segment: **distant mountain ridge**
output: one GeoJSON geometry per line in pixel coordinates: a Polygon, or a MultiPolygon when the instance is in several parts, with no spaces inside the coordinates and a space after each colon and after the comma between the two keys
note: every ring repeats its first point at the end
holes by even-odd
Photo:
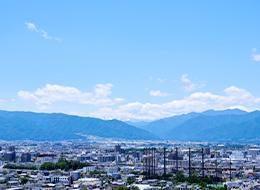
{"type": "Polygon", "coordinates": [[[111,138],[134,139],[156,139],[157,137],[149,132],[127,124],[121,121],[117,120],[104,120],[95,118],[74,116],[58,113],[54,113],[50,114],[46,113],[20,112],[0,111],[0,140],[61,140],[82,139],[84,135],[89,135],[101,137],[111,138]]]}
{"type": "Polygon", "coordinates": [[[255,140],[260,141],[260,111],[247,112],[237,109],[229,110],[218,111],[210,110],[200,113],[190,113],[171,117],[151,122],[147,125],[140,127],[143,129],[155,134],[164,139],[174,140],[189,141],[246,141],[255,140]]]}
{"type": "Polygon", "coordinates": [[[104,120],[95,118],[74,116],[60,113],[54,113],[50,114],[46,113],[20,112],[0,111],[0,140],[47,140],[52,141],[61,140],[84,139],[87,135],[100,137],[121,139],[160,140],[201,141],[233,141],[237,142],[244,141],[260,141],[260,111],[247,112],[237,109],[219,111],[210,110],[200,113],[191,113],[179,115],[158,120],[151,122],[124,122],[117,120],[104,120]]]}
{"type": "Polygon", "coordinates": [[[212,116],[221,115],[243,115],[248,113],[248,112],[238,109],[228,109],[224,110],[218,111],[214,110],[208,110],[201,113],[204,115],[212,116]]]}

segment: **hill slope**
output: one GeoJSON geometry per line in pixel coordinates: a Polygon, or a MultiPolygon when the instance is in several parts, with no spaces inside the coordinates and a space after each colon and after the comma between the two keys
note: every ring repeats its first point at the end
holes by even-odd
{"type": "Polygon", "coordinates": [[[200,114],[196,113],[191,113],[187,114],[184,114],[162,119],[154,121],[146,125],[139,127],[150,132],[154,134],[156,134],[162,138],[167,138],[169,134],[168,135],[169,131],[182,124],[189,119],[197,117],[200,114]]]}
{"type": "Polygon", "coordinates": [[[62,114],[53,114],[26,112],[16,112],[0,111],[0,139],[5,140],[61,140],[80,139],[84,138],[83,136],[88,135],[111,138],[134,139],[152,140],[157,139],[157,135],[162,139],[189,141],[260,141],[260,112],[256,111],[250,113],[239,110],[230,110],[218,111],[210,110],[202,113],[191,113],[158,120],[147,124],[138,128],[118,120],[104,120],[95,118],[74,116],[62,114]]]}
{"type": "Polygon", "coordinates": [[[260,112],[257,111],[249,113],[239,110],[232,110],[216,111],[211,110],[201,113],[191,113],[187,114],[159,120],[153,122],[147,125],[142,127],[144,129],[158,135],[162,138],[167,139],[189,141],[243,141],[260,140],[260,112]]]}
{"type": "Polygon", "coordinates": [[[112,138],[135,139],[155,139],[156,137],[150,133],[146,131],[127,124],[123,122],[116,120],[103,120],[94,118],[73,116],[69,115],[61,114],[33,113],[34,112],[16,112],[0,111],[0,139],[5,140],[59,140],[78,139],[83,137],[79,134],[86,135],[90,135],[102,137],[112,138]]]}

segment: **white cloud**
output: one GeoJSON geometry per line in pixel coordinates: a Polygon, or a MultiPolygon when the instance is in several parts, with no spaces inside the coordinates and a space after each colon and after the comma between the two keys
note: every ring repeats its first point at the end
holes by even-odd
{"type": "Polygon", "coordinates": [[[159,90],[152,90],[149,92],[150,96],[159,97],[163,97],[170,96],[170,94],[166,92],[163,92],[159,90]]]}
{"type": "Polygon", "coordinates": [[[39,31],[41,32],[41,36],[45,39],[48,40],[61,41],[61,39],[59,38],[48,35],[49,34],[45,31],[43,30],[39,31]]]}
{"type": "Polygon", "coordinates": [[[38,32],[38,30],[35,24],[31,22],[25,22],[25,24],[28,30],[36,32],[38,32]]]}
{"type": "Polygon", "coordinates": [[[84,92],[74,87],[65,86],[54,84],[47,84],[43,87],[36,90],[32,92],[22,90],[18,92],[18,95],[21,99],[33,102],[36,105],[41,109],[48,109],[48,107],[56,103],[63,102],[68,103],[72,103],[85,105],[106,106],[115,105],[113,104],[119,103],[124,100],[120,98],[110,98],[111,90],[113,85],[108,83],[106,84],[97,84],[92,92],[84,92]]]}
{"type": "Polygon", "coordinates": [[[113,86],[112,84],[108,83],[106,84],[97,84],[95,88],[95,93],[97,97],[106,97],[110,95],[111,94],[111,90],[113,86]]]}
{"type": "Polygon", "coordinates": [[[0,104],[5,102],[5,100],[4,99],[0,99],[0,104]]]}
{"type": "Polygon", "coordinates": [[[31,22],[25,22],[25,24],[28,30],[34,32],[38,33],[42,36],[41,37],[47,40],[61,41],[61,39],[57,37],[50,36],[46,31],[42,29],[37,27],[35,23],[31,22]]]}
{"type": "Polygon", "coordinates": [[[191,92],[199,89],[203,87],[205,85],[201,84],[197,84],[192,82],[188,75],[189,74],[183,74],[181,77],[181,81],[185,90],[189,92],[191,92]]]}
{"type": "MultiPolygon", "coordinates": [[[[202,92],[194,92],[187,96],[182,98],[176,99],[162,103],[138,102],[126,102],[121,98],[116,98],[112,97],[112,91],[113,85],[109,83],[105,84],[98,84],[90,91],[83,91],[74,87],[52,84],[48,84],[41,88],[37,89],[34,91],[27,91],[23,90],[18,92],[18,95],[23,102],[24,103],[28,102],[33,104],[37,110],[46,109],[43,111],[52,112],[79,113],[86,116],[91,116],[109,119],[115,118],[125,120],[153,120],[180,114],[192,112],[200,112],[211,109],[221,110],[226,109],[237,108],[249,111],[260,109],[260,97],[255,96],[247,90],[235,86],[231,86],[224,89],[222,93],[202,92]],[[63,106],[59,107],[60,103],[63,106]]],[[[156,92],[155,96],[161,93],[156,92]]]]}
{"type": "Polygon", "coordinates": [[[162,78],[157,78],[157,81],[160,83],[165,83],[167,80],[168,79],[162,78]]]}
{"type": "Polygon", "coordinates": [[[223,94],[216,94],[209,92],[195,92],[186,97],[180,99],[174,100],[160,104],[145,103],[137,102],[131,102],[126,104],[120,105],[116,108],[112,109],[113,108],[104,107],[91,113],[92,116],[105,118],[109,119],[112,118],[116,118],[126,120],[153,120],[171,116],[181,114],[192,112],[200,112],[205,111],[211,109],[219,110],[228,109],[232,109],[237,108],[249,111],[255,110],[260,108],[260,98],[253,96],[249,91],[233,86],[224,89],[223,94]]]}
{"type": "Polygon", "coordinates": [[[168,79],[159,77],[155,78],[151,76],[150,75],[149,80],[154,81],[160,83],[164,83],[168,81],[166,80],[168,79]]]}
{"type": "Polygon", "coordinates": [[[7,104],[5,103],[15,102],[16,100],[12,98],[13,99],[0,99],[0,105],[7,104]]]}
{"type": "Polygon", "coordinates": [[[251,54],[253,61],[260,62],[260,53],[257,53],[257,50],[254,48],[252,51],[252,56],[251,54]]]}

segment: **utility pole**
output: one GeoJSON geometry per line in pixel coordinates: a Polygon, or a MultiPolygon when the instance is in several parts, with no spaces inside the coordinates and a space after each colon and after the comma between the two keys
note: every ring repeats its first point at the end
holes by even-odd
{"type": "Polygon", "coordinates": [[[218,176],[218,167],[217,169],[218,165],[217,160],[217,154],[215,150],[215,173],[216,177],[215,175],[216,179],[218,176]]]}
{"type": "Polygon", "coordinates": [[[150,155],[151,157],[150,152],[150,148],[147,148],[147,159],[146,157],[147,161],[147,168],[148,170],[147,175],[149,179],[151,176],[151,166],[150,155]]]}
{"type": "Polygon", "coordinates": [[[146,173],[146,165],[145,158],[146,152],[144,147],[143,152],[143,172],[146,173]]]}
{"type": "Polygon", "coordinates": [[[191,148],[189,148],[189,177],[191,177],[191,148]]]}
{"type": "Polygon", "coordinates": [[[231,157],[230,159],[230,164],[229,162],[230,167],[230,169],[229,167],[230,173],[229,172],[230,176],[229,177],[231,182],[232,178],[232,166],[231,157]]]}
{"type": "Polygon", "coordinates": [[[148,148],[148,158],[147,156],[148,162],[148,176],[150,179],[151,175],[151,148],[148,148]]]}
{"type": "Polygon", "coordinates": [[[205,175],[204,170],[204,148],[202,148],[202,177],[204,178],[205,175]]]}
{"type": "Polygon", "coordinates": [[[164,160],[164,176],[166,176],[166,148],[164,146],[163,150],[164,160]]]}
{"type": "Polygon", "coordinates": [[[176,159],[176,174],[178,171],[178,148],[177,146],[175,151],[176,159]]]}
{"type": "Polygon", "coordinates": [[[148,179],[148,171],[149,173],[148,169],[149,171],[148,164],[148,148],[145,148],[145,164],[146,176],[148,179]]]}
{"type": "Polygon", "coordinates": [[[156,170],[156,166],[155,168],[156,162],[156,157],[155,156],[156,152],[156,148],[153,148],[153,176],[155,176],[156,170]]]}

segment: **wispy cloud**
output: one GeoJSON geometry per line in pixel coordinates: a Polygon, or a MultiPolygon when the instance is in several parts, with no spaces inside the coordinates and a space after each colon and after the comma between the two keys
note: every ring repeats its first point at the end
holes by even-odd
{"type": "Polygon", "coordinates": [[[38,32],[38,30],[35,24],[31,22],[25,22],[25,24],[28,30],[35,32],[38,32]]]}
{"type": "Polygon", "coordinates": [[[162,78],[157,78],[156,80],[160,83],[165,83],[167,80],[168,79],[162,78]]]}
{"type": "Polygon", "coordinates": [[[36,26],[36,24],[32,22],[25,22],[26,27],[29,31],[37,33],[39,33],[41,37],[47,40],[60,41],[61,41],[61,39],[57,37],[51,36],[44,30],[36,26]]]}
{"type": "Polygon", "coordinates": [[[258,62],[260,62],[260,53],[257,53],[257,49],[255,47],[254,49],[253,47],[251,56],[253,60],[253,61],[258,62]]]}
{"type": "Polygon", "coordinates": [[[161,90],[152,90],[149,92],[150,96],[159,97],[163,97],[170,96],[170,93],[159,91],[161,90]]]}
{"type": "Polygon", "coordinates": [[[152,76],[151,77],[150,75],[149,80],[154,81],[160,83],[166,83],[167,81],[167,79],[165,78],[158,77],[156,78],[152,76]]]}
{"type": "Polygon", "coordinates": [[[192,92],[201,88],[205,85],[201,83],[195,83],[190,79],[188,74],[184,74],[180,77],[182,78],[180,79],[182,83],[185,90],[189,92],[192,92]]]}

